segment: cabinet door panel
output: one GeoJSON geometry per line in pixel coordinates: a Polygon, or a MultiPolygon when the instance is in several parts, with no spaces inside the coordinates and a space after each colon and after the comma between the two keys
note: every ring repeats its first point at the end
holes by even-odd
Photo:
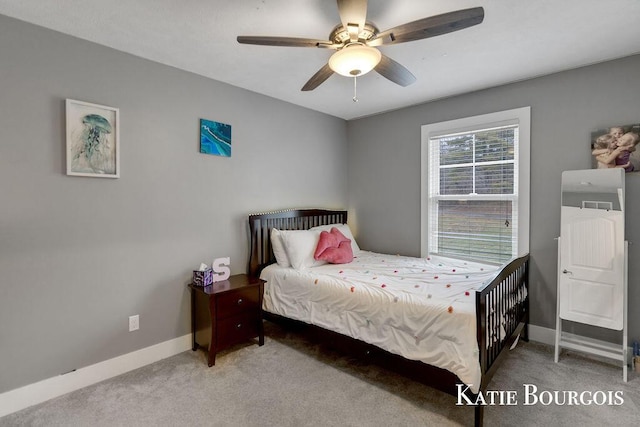
{"type": "Polygon", "coordinates": [[[560,243],[561,263],[559,270],[560,318],[621,331],[623,325],[624,275],[625,270],[624,257],[623,212],[615,211],[604,211],[596,209],[584,209],[563,206],[560,243]]]}

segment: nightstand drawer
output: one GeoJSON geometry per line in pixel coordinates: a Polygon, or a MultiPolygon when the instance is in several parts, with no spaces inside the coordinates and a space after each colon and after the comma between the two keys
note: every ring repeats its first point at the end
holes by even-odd
{"type": "Polygon", "coordinates": [[[222,348],[235,343],[241,342],[259,335],[259,317],[254,311],[219,320],[218,327],[217,347],[222,348]]]}
{"type": "Polygon", "coordinates": [[[256,286],[252,286],[223,293],[217,298],[217,318],[221,319],[242,313],[251,312],[255,313],[259,309],[260,297],[260,287],[256,286]]]}

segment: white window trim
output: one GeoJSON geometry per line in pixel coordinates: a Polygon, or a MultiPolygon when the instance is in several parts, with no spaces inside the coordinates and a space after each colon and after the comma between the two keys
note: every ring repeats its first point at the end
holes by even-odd
{"type": "Polygon", "coordinates": [[[521,256],[529,253],[530,192],[530,107],[522,107],[520,108],[425,125],[421,126],[421,256],[425,257],[429,255],[429,142],[430,138],[453,133],[467,131],[507,123],[519,123],[519,142],[518,175],[515,179],[518,187],[518,242],[517,255],[521,256]]]}

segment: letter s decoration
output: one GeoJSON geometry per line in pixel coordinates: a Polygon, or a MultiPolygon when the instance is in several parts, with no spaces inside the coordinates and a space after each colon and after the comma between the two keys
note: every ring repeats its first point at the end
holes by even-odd
{"type": "Polygon", "coordinates": [[[222,258],[217,258],[213,260],[212,267],[214,273],[213,278],[213,282],[218,282],[222,281],[227,280],[230,276],[231,271],[229,266],[230,264],[230,257],[226,257],[222,258]]]}

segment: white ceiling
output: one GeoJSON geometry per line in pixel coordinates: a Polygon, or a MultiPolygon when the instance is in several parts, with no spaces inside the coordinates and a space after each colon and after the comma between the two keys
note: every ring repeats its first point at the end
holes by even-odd
{"type": "Polygon", "coordinates": [[[367,17],[382,31],[414,20],[455,10],[479,6],[485,7],[484,23],[457,32],[413,42],[379,47],[385,54],[408,68],[418,81],[404,89],[373,72],[358,78],[358,103],[353,102],[353,79],[335,74],[313,91],[302,93],[301,88],[310,77],[324,65],[333,51],[326,49],[241,45],[235,40],[238,35],[280,36],[327,39],[333,27],[340,22],[335,1],[329,0],[137,0],[121,1],[93,0],[0,0],[0,13],[220,81],[348,120],[454,95],[622,57],[640,52],[640,0],[370,0],[367,17]]]}

